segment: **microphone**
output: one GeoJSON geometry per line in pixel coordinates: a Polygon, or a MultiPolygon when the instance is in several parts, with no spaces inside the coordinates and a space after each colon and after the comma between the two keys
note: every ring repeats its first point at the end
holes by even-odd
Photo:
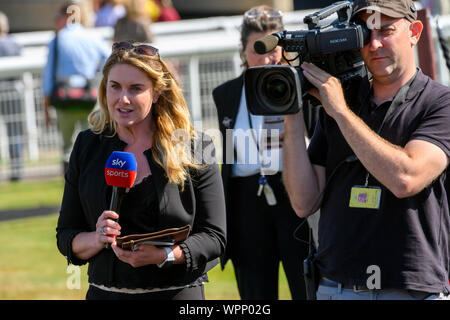
{"type": "Polygon", "coordinates": [[[254,49],[256,53],[261,54],[265,54],[275,49],[278,44],[279,40],[278,33],[274,33],[274,34],[264,36],[264,37],[255,41],[254,45],[254,49]]]}
{"type": "MultiPolygon", "coordinates": [[[[126,188],[131,188],[135,182],[137,171],[137,165],[135,157],[132,153],[118,151],[114,151],[109,157],[105,166],[105,178],[108,185],[113,187],[109,211],[114,211],[119,214],[120,203],[124,192],[126,188]]],[[[110,248],[110,243],[107,243],[106,248],[110,248]]],[[[116,238],[115,236],[110,236],[116,238]]]]}

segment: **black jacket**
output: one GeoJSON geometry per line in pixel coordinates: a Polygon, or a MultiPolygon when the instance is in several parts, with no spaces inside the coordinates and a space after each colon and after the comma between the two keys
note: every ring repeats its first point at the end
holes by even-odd
{"type": "Polygon", "coordinates": [[[244,81],[242,75],[237,78],[229,81],[219,86],[213,90],[213,97],[217,110],[219,126],[223,139],[223,148],[224,152],[222,154],[222,176],[226,199],[227,193],[228,180],[231,175],[231,171],[233,163],[227,163],[225,151],[228,150],[227,142],[229,142],[226,138],[226,129],[234,129],[239,108],[242,92],[244,81]]]}
{"type": "MultiPolygon", "coordinates": [[[[154,226],[154,231],[191,224],[192,229],[190,235],[181,245],[187,261],[186,265],[174,265],[169,268],[159,268],[155,265],[134,268],[117,259],[112,250],[104,249],[87,261],[77,259],[72,252],[72,240],[78,233],[95,231],[97,219],[109,206],[112,188],[105,183],[104,172],[106,161],[113,151],[123,151],[127,145],[116,136],[99,135],[87,130],[79,134],[75,143],[65,177],[66,181],[60,215],[57,228],[57,244],[60,251],[70,263],[81,265],[89,262],[89,282],[108,286],[132,288],[161,288],[169,286],[189,284],[202,276],[217,263],[217,259],[224,251],[226,244],[226,235],[225,208],[222,183],[214,155],[212,163],[208,160],[208,165],[199,170],[191,170],[183,191],[177,185],[168,182],[165,172],[154,160],[150,149],[144,152],[149,163],[159,203],[158,225],[154,226]]],[[[196,160],[204,163],[204,159],[199,157],[204,151],[208,151],[208,155],[214,152],[212,140],[208,137],[199,133],[199,138],[194,145],[196,160]]]]}
{"type": "MultiPolygon", "coordinates": [[[[234,129],[239,108],[244,81],[243,73],[242,75],[235,79],[226,82],[213,90],[213,97],[217,111],[220,132],[223,138],[222,167],[221,172],[224,190],[226,207],[230,207],[228,198],[228,183],[231,176],[233,162],[226,161],[226,150],[230,150],[227,144],[228,140],[226,134],[227,129],[234,129]]],[[[230,256],[229,248],[227,248],[224,254],[221,258],[221,265],[223,269],[230,256]]],[[[227,214],[227,225],[230,226],[230,214],[227,214]]],[[[228,228],[227,233],[229,237],[233,237],[230,233],[233,229],[228,228]]]]}

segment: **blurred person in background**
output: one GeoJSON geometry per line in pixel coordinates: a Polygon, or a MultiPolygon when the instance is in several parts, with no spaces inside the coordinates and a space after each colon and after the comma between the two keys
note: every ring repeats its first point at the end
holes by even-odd
{"type": "Polygon", "coordinates": [[[154,0],[146,0],[146,10],[147,14],[152,21],[155,22],[157,21],[160,14],[160,8],[156,3],[154,0]]]}
{"type": "Polygon", "coordinates": [[[96,14],[95,27],[103,27],[105,26],[114,27],[119,19],[123,18],[126,14],[126,10],[122,3],[125,0],[103,0],[100,8],[96,14]]]}
{"type": "MultiPolygon", "coordinates": [[[[4,123],[5,123],[9,144],[10,170],[11,170],[10,181],[17,181],[21,179],[23,172],[23,167],[24,163],[22,146],[23,144],[23,130],[21,118],[21,102],[13,98],[8,100],[4,98],[0,100],[0,114],[4,123]]],[[[19,56],[21,53],[21,47],[8,35],[9,31],[9,22],[7,16],[2,12],[0,12],[0,57],[13,56],[19,56]]],[[[18,92],[22,91],[20,87],[21,83],[13,79],[6,79],[4,83],[8,88],[8,84],[13,84],[14,90],[18,92]]]]}
{"type": "Polygon", "coordinates": [[[430,12],[433,16],[438,15],[446,15],[450,14],[450,1],[446,0],[420,0],[420,2],[424,8],[428,8],[430,12]]]}
{"type": "MultiPolygon", "coordinates": [[[[66,79],[70,82],[85,82],[90,79],[94,79],[106,60],[110,52],[105,43],[100,39],[92,35],[83,25],[87,24],[86,20],[86,15],[79,2],[69,1],[64,4],[58,9],[55,20],[56,37],[49,42],[48,49],[48,58],[43,73],[43,93],[45,97],[45,113],[47,126],[51,123],[50,110],[50,96],[54,88],[55,82],[66,79]],[[76,6],[80,10],[73,11],[71,6],[76,6]]],[[[67,167],[69,158],[73,143],[74,129],[78,131],[88,127],[87,118],[92,109],[73,106],[73,104],[67,104],[67,106],[60,107],[56,110],[59,130],[61,131],[63,140],[63,157],[64,173],[67,167]]]]}
{"type": "Polygon", "coordinates": [[[191,122],[189,112],[181,88],[154,47],[140,43],[121,42],[113,44],[113,52],[105,65],[99,91],[100,108],[93,111],[89,117],[90,129],[80,133],[71,156],[57,230],[58,248],[71,264],[80,265],[88,263],[89,287],[86,299],[127,299],[204,300],[203,283],[208,281],[207,271],[218,264],[218,258],[224,251],[226,243],[226,221],[223,188],[211,138],[195,130],[191,122]],[[120,218],[117,212],[107,210],[113,189],[105,182],[105,164],[113,150],[134,153],[137,164],[137,173],[134,185],[123,196],[120,207],[120,218]],[[191,230],[186,239],[171,246],[160,247],[149,244],[140,244],[136,250],[123,250],[110,235],[123,236],[138,233],[147,233],[190,224],[191,230]],[[178,134],[182,134],[186,147],[179,148],[178,134]],[[105,249],[107,243],[112,243],[111,249],[105,249]]]}
{"type": "Polygon", "coordinates": [[[9,35],[9,21],[7,16],[2,12],[0,12],[0,57],[9,56],[16,56],[20,55],[21,51],[21,49],[20,45],[15,42],[9,35]]]}
{"type": "MultiPolygon", "coordinates": [[[[239,77],[223,84],[213,90],[213,96],[217,109],[220,130],[223,137],[227,137],[226,130],[233,129],[234,145],[229,145],[228,139],[224,138],[222,174],[226,198],[228,246],[222,260],[222,268],[230,258],[233,264],[240,295],[243,300],[262,299],[278,299],[278,285],[280,260],[283,265],[293,299],[306,299],[306,294],[304,281],[302,276],[303,262],[308,252],[307,246],[294,238],[293,233],[304,220],[297,217],[290,204],[281,179],[282,145],[282,133],[279,138],[277,145],[267,146],[271,141],[263,139],[262,130],[275,124],[280,133],[284,132],[283,118],[251,115],[246,104],[243,73],[239,77]],[[262,153],[269,154],[265,148],[273,152],[270,161],[278,162],[275,172],[268,173],[265,169],[269,159],[263,158],[262,153]],[[256,130],[248,135],[246,144],[235,143],[242,138],[242,133],[256,130]],[[262,176],[268,179],[263,191],[257,195],[262,176]],[[227,153],[235,153],[235,163],[226,163],[227,153]],[[254,163],[248,159],[259,154],[258,160],[254,163]],[[266,190],[269,185],[273,190],[273,198],[270,194],[270,189],[266,190]]],[[[282,63],[282,55],[280,46],[265,55],[256,54],[253,46],[255,41],[265,36],[283,29],[282,13],[267,6],[258,6],[247,11],[244,15],[241,27],[241,56],[244,68],[282,63]]],[[[308,230],[306,222],[299,230],[299,237],[308,239],[308,230]]]]}
{"type": "Polygon", "coordinates": [[[154,41],[154,36],[151,30],[151,20],[147,13],[146,6],[146,0],[128,0],[125,4],[126,12],[126,16],[118,20],[115,26],[113,39],[117,42],[133,40],[131,41],[150,43],[154,41]]]}
{"type": "Polygon", "coordinates": [[[157,21],[160,22],[167,21],[177,21],[181,19],[179,14],[177,10],[175,9],[171,0],[153,0],[153,1],[156,5],[158,8],[159,13],[156,20],[153,21],[157,21]]]}

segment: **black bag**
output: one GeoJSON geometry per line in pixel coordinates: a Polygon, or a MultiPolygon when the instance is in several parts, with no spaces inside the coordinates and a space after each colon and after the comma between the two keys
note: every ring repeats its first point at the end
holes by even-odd
{"type": "Polygon", "coordinates": [[[320,277],[319,271],[314,262],[316,250],[313,240],[312,234],[312,230],[313,229],[309,228],[309,252],[308,257],[304,260],[303,264],[304,278],[305,283],[307,300],[316,300],[316,292],[318,288],[320,277]]]}
{"type": "Polygon", "coordinates": [[[87,79],[86,77],[79,75],[74,75],[78,81],[74,81],[70,78],[62,80],[60,79],[56,80],[56,73],[58,54],[58,35],[55,39],[53,62],[53,82],[54,86],[50,98],[50,104],[58,109],[69,108],[78,108],[86,110],[91,110],[97,102],[98,96],[97,79],[87,79]],[[74,82],[79,82],[76,86],[74,82]]]}
{"type": "Polygon", "coordinates": [[[92,109],[95,105],[97,103],[98,91],[94,80],[90,79],[85,79],[86,85],[83,87],[78,87],[72,86],[69,79],[65,80],[60,80],[54,83],[54,87],[50,99],[50,103],[56,108],[78,107],[84,109],[92,109]]]}

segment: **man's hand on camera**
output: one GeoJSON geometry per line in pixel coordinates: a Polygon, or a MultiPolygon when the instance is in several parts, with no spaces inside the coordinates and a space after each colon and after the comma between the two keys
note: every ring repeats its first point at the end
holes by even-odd
{"type": "Polygon", "coordinates": [[[304,75],[315,88],[309,90],[308,93],[319,99],[326,112],[332,117],[336,119],[336,116],[348,110],[340,80],[332,76],[315,65],[310,63],[305,62],[301,65],[304,75]]]}

